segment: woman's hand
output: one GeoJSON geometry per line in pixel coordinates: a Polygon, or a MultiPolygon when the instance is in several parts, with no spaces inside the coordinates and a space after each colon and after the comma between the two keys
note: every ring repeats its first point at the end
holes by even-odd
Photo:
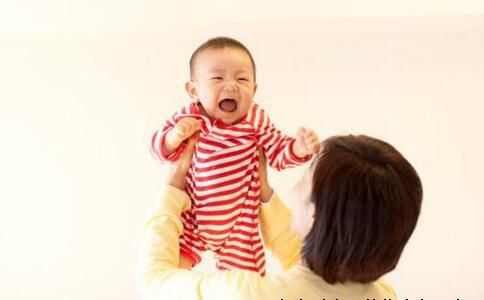
{"type": "Polygon", "coordinates": [[[264,203],[269,201],[273,193],[273,188],[269,185],[267,173],[267,160],[262,149],[259,145],[258,149],[259,153],[259,173],[260,181],[261,197],[261,201],[264,203]]]}
{"type": "Polygon", "coordinates": [[[191,163],[195,144],[198,139],[198,134],[194,134],[189,138],[187,142],[187,146],[184,152],[179,159],[169,164],[169,170],[167,175],[166,184],[173,186],[181,190],[185,189],[187,173],[191,163]]]}

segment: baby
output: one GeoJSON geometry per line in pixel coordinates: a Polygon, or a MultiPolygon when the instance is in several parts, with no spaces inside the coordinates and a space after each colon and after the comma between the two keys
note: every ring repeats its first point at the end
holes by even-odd
{"type": "Polygon", "coordinates": [[[257,147],[261,146],[270,166],[279,170],[302,164],[310,159],[319,149],[319,141],[317,135],[310,129],[300,128],[294,139],[285,135],[273,125],[265,111],[252,101],[257,88],[255,64],[251,54],[243,44],[231,38],[219,37],[207,41],[194,52],[190,60],[190,72],[191,80],[186,83],[185,88],[193,101],[176,113],[153,135],[151,149],[153,156],[161,162],[174,161],[184,152],[187,139],[195,133],[199,135],[194,154],[187,177],[187,192],[191,199],[191,208],[182,214],[183,232],[180,238],[180,266],[190,268],[200,262],[202,251],[209,250],[214,252],[218,270],[241,269],[255,271],[263,276],[265,272],[265,256],[259,230],[260,185],[258,171],[259,154],[257,147]]]}

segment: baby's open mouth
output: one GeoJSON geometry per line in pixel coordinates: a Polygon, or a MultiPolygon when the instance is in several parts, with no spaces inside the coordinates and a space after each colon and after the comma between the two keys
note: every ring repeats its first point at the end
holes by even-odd
{"type": "Polygon", "coordinates": [[[226,98],[219,102],[219,107],[222,111],[227,112],[232,112],[236,110],[237,108],[237,102],[233,99],[226,98]]]}

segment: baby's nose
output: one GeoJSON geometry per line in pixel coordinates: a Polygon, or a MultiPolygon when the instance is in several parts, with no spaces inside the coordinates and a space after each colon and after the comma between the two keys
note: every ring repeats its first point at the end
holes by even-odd
{"type": "Polygon", "coordinates": [[[226,83],[225,88],[228,91],[235,91],[237,88],[237,84],[235,80],[231,80],[226,83]]]}

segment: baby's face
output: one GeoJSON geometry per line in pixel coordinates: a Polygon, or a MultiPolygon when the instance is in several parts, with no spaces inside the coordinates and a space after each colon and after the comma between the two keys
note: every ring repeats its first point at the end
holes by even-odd
{"type": "Polygon", "coordinates": [[[254,72],[249,55],[242,50],[234,48],[224,48],[220,49],[206,49],[197,56],[194,67],[194,76],[193,80],[187,83],[187,90],[194,101],[200,102],[208,116],[212,118],[219,119],[226,124],[232,124],[241,120],[247,113],[253,100],[257,85],[254,81],[254,72]]]}

